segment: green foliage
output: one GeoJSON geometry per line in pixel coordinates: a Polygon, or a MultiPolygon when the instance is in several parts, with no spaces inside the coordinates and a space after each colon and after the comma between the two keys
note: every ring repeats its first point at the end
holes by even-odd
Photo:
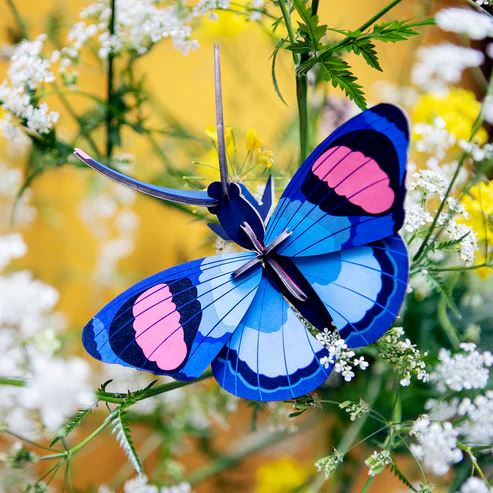
{"type": "Polygon", "coordinates": [[[340,58],[335,57],[325,60],[322,65],[323,69],[322,76],[326,81],[330,81],[333,87],[338,87],[343,90],[344,93],[362,109],[366,108],[366,99],[361,85],[357,83],[357,79],[351,71],[350,65],[344,60],[340,58]]]}
{"type": "Polygon", "coordinates": [[[391,472],[408,488],[412,491],[414,492],[418,492],[418,491],[414,486],[407,478],[394,461],[392,461],[388,466],[391,472]]]}
{"type": "MultiPolygon", "coordinates": [[[[349,51],[363,58],[367,64],[375,70],[382,71],[377,52],[375,42],[392,43],[403,41],[419,34],[418,28],[433,24],[433,20],[429,19],[421,21],[403,20],[395,20],[379,23],[375,23],[388,9],[383,9],[382,14],[377,16],[356,30],[349,30],[329,28],[326,24],[321,24],[318,15],[308,6],[308,2],[303,0],[294,0],[292,9],[301,19],[297,24],[297,28],[294,32],[287,17],[287,7],[283,0],[275,3],[280,6],[283,11],[284,21],[289,35],[279,41],[273,53],[272,76],[275,91],[282,100],[275,74],[275,63],[279,49],[283,48],[292,52],[295,60],[297,75],[303,77],[312,69],[319,68],[322,73],[322,79],[331,83],[333,87],[338,87],[363,110],[367,105],[362,87],[358,82],[350,64],[342,59],[349,51]],[[330,32],[334,32],[344,36],[342,40],[336,41],[326,35],[330,32]]],[[[276,21],[276,27],[281,21],[282,17],[276,21]]]]}
{"type": "Polygon", "coordinates": [[[73,430],[79,427],[84,419],[93,411],[92,407],[83,410],[79,410],[64,426],[60,434],[50,443],[50,448],[63,438],[67,437],[73,430]]]}
{"type": "Polygon", "coordinates": [[[131,433],[130,427],[127,421],[127,414],[124,408],[120,407],[113,424],[113,432],[115,435],[118,442],[127,456],[131,464],[139,475],[143,475],[143,468],[135,447],[131,433]]]}

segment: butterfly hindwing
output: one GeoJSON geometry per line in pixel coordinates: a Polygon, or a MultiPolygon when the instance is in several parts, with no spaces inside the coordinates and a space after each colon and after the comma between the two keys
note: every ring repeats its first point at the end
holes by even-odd
{"type": "Polygon", "coordinates": [[[271,284],[267,278],[263,276],[253,302],[229,341],[212,363],[213,374],[220,385],[228,391],[238,396],[252,400],[267,401],[291,399],[305,394],[315,389],[326,380],[331,370],[320,363],[320,359],[328,354],[308,329],[286,300],[271,284]]]}
{"type": "Polygon", "coordinates": [[[406,293],[408,278],[408,255],[404,242],[398,234],[394,236],[363,246],[323,255],[310,257],[302,257],[294,259],[296,265],[310,283],[326,307],[340,335],[351,348],[369,344],[383,335],[392,325],[398,314],[406,293]]]}
{"type": "Polygon", "coordinates": [[[117,363],[158,374],[166,374],[182,380],[192,379],[200,376],[230,337],[252,301],[260,281],[261,273],[259,269],[253,269],[237,280],[232,278],[231,273],[255,256],[250,251],[204,258],[180,265],[151,276],[125,291],[97,313],[84,329],[83,342],[86,349],[94,357],[108,363],[117,363]]]}
{"type": "Polygon", "coordinates": [[[278,248],[277,253],[291,257],[318,255],[366,244],[392,235],[403,225],[403,210],[405,170],[409,140],[408,123],[403,113],[398,107],[387,104],[380,104],[357,115],[340,127],[315,149],[298,170],[284,192],[268,224],[266,232],[266,245],[287,229],[292,231],[291,236],[278,248]]]}

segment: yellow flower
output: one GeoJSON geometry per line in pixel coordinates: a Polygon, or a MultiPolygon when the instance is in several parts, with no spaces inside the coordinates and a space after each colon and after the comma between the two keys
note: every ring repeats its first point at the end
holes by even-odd
{"type": "MultiPolygon", "coordinates": [[[[489,247],[490,253],[493,249],[493,181],[486,183],[481,183],[472,187],[469,194],[464,198],[462,202],[467,214],[466,224],[471,227],[476,234],[478,239],[479,251],[477,255],[477,262],[480,263],[490,260],[484,258],[485,248],[485,242],[489,242],[489,247]]],[[[492,273],[491,267],[477,270],[479,274],[484,277],[492,273]]]]}
{"type": "Polygon", "coordinates": [[[212,18],[204,18],[198,31],[202,37],[216,41],[218,39],[233,38],[243,33],[249,26],[248,19],[244,16],[229,12],[222,11],[212,15],[212,18]]]}
{"type": "MultiPolygon", "coordinates": [[[[432,124],[436,118],[441,118],[445,123],[446,129],[457,139],[469,140],[470,135],[473,124],[479,113],[481,105],[477,100],[473,92],[459,88],[454,88],[443,94],[428,93],[420,96],[412,112],[412,121],[415,123],[425,123],[432,124]]],[[[485,129],[481,128],[476,135],[475,141],[480,144],[485,143],[487,139],[487,134],[485,129]]]]}
{"type": "Polygon", "coordinates": [[[282,457],[261,466],[256,470],[256,484],[255,493],[287,493],[291,491],[296,491],[300,493],[308,493],[308,488],[302,488],[303,484],[309,480],[312,471],[311,467],[301,465],[296,461],[289,457],[282,457]]]}
{"type": "MultiPolygon", "coordinates": [[[[226,153],[229,161],[234,160],[236,153],[236,145],[233,131],[230,126],[226,126],[224,130],[225,138],[226,153]]],[[[205,130],[206,136],[210,137],[217,149],[217,131],[216,126],[208,125],[205,130]]]]}
{"type": "Polygon", "coordinates": [[[253,151],[262,147],[262,144],[255,130],[251,128],[247,130],[246,135],[246,146],[248,151],[253,151]]]}
{"type": "Polygon", "coordinates": [[[267,168],[271,168],[273,164],[273,152],[269,150],[264,149],[260,149],[258,155],[259,153],[259,164],[267,168]]]}

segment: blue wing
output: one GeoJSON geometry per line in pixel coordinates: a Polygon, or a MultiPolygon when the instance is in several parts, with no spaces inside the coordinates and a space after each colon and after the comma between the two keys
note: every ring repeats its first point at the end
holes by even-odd
{"type": "Polygon", "coordinates": [[[398,107],[387,104],[381,104],[359,114],[340,127],[315,149],[298,170],[284,192],[267,226],[265,240],[267,245],[286,229],[290,229],[293,233],[276,251],[281,255],[295,257],[324,254],[369,243],[392,235],[402,226],[405,189],[405,170],[409,137],[407,119],[398,107]]]}
{"type": "Polygon", "coordinates": [[[291,399],[305,394],[315,389],[327,379],[332,368],[327,369],[320,363],[320,359],[328,353],[310,332],[285,299],[263,276],[254,299],[245,316],[227,344],[212,363],[212,371],[219,384],[226,390],[238,396],[252,400],[267,401],[291,399]]]}
{"type": "Polygon", "coordinates": [[[83,333],[83,342],[86,349],[93,357],[108,363],[117,363],[158,374],[167,374],[182,381],[199,377],[228,340],[252,302],[261,278],[261,268],[253,269],[237,280],[232,278],[231,273],[256,255],[251,252],[242,252],[199,259],[168,269],[143,280],[120,295],[103,308],[85,327],[83,333]]]}
{"type": "Polygon", "coordinates": [[[392,237],[363,246],[319,256],[295,258],[294,263],[306,278],[327,308],[341,336],[351,348],[372,343],[381,336],[390,328],[398,314],[406,293],[408,278],[408,257],[405,244],[398,234],[392,237]]]}

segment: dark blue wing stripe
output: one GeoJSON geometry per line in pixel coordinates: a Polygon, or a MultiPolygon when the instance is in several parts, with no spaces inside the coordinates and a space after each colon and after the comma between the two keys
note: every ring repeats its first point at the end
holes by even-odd
{"type": "MultiPolygon", "coordinates": [[[[174,293],[167,298],[164,298],[152,305],[151,305],[137,315],[134,319],[137,319],[156,306],[160,303],[175,296],[183,294],[194,289],[198,286],[207,282],[218,279],[221,277],[227,276],[229,282],[230,273],[222,273],[217,276],[212,277],[205,281],[196,284],[174,293]]],[[[153,293],[142,297],[131,306],[119,313],[118,316],[113,319],[113,323],[117,322],[121,318],[128,315],[132,309],[142,303],[156,293],[163,290],[167,286],[164,286],[152,292],[153,293]]],[[[182,280],[178,278],[165,284],[169,287],[179,283],[182,280]]],[[[203,269],[202,272],[206,272],[218,265],[217,261],[214,265],[208,264],[209,267],[203,269]]],[[[238,263],[237,259],[226,262],[218,263],[223,266],[233,263],[238,263]]],[[[249,258],[249,254],[244,257],[249,258]]],[[[180,272],[175,275],[179,276],[180,272]]],[[[205,294],[210,293],[209,292],[203,293],[205,294]]],[[[101,331],[105,330],[104,327],[101,331]]]]}
{"type": "MultiPolygon", "coordinates": [[[[216,298],[207,305],[199,307],[191,317],[181,322],[181,326],[184,326],[190,322],[204,311],[215,303],[220,303],[222,298],[236,289],[247,283],[257,275],[257,272],[253,271],[249,275],[245,275],[240,282],[233,286],[225,293],[216,298]]],[[[231,284],[231,276],[228,274],[228,280],[201,294],[195,299],[184,304],[179,307],[181,309],[192,304],[216,290],[228,284],[231,284]]],[[[136,344],[136,341],[160,322],[164,320],[172,314],[179,310],[175,308],[175,311],[167,314],[148,327],[138,335],[123,349],[122,353],[131,346],[130,345],[136,344]]],[[[129,320],[110,336],[110,341],[120,331],[124,329],[130,323],[137,319],[138,315],[132,319],[134,320],[129,320]]],[[[177,329],[163,339],[163,340],[159,346],[157,346],[154,352],[172,336],[178,329],[177,329]]],[[[240,302],[252,292],[250,291],[240,302]]],[[[216,328],[218,324],[217,324],[212,328],[216,328]]],[[[222,321],[224,317],[218,321],[222,321]]]]}
{"type": "MultiPolygon", "coordinates": [[[[335,141],[335,135],[332,134],[320,144],[316,148],[308,158],[293,178],[282,195],[282,197],[289,197],[295,191],[300,188],[303,181],[310,170],[311,166],[324,151],[329,147],[331,143],[335,141]]],[[[273,231],[276,227],[279,220],[288,206],[286,201],[282,206],[275,210],[268,225],[268,230],[273,231]]],[[[353,136],[348,132],[345,139],[341,140],[338,145],[350,142],[353,136]]],[[[390,129],[394,125],[389,125],[380,131],[385,132],[390,129]]],[[[349,151],[339,162],[339,165],[350,153],[349,151]]],[[[371,122],[369,122],[368,127],[370,127],[372,123],[378,120],[378,117],[371,122]]],[[[368,142],[370,138],[362,139],[362,142],[368,142]]],[[[327,159],[335,152],[335,148],[327,157],[327,159]]],[[[301,202],[296,212],[298,212],[302,205],[301,202]]],[[[322,186],[320,182],[315,188],[322,186]]],[[[318,207],[315,203],[313,208],[318,207]]],[[[327,199],[330,194],[324,197],[327,199]]],[[[357,171],[355,170],[351,175],[357,171]]]]}
{"type": "Polygon", "coordinates": [[[328,310],[341,336],[350,347],[370,344],[381,336],[392,324],[397,316],[407,291],[408,273],[408,261],[405,244],[397,234],[392,237],[367,245],[334,253],[310,257],[295,257],[294,263],[309,282],[328,310]]]}
{"type": "Polygon", "coordinates": [[[320,358],[327,355],[326,351],[308,330],[305,324],[298,317],[285,299],[264,276],[249,310],[227,344],[212,363],[213,374],[219,383],[227,390],[245,398],[264,401],[292,399],[313,390],[325,381],[332,368],[325,369],[320,362],[320,358]]]}

